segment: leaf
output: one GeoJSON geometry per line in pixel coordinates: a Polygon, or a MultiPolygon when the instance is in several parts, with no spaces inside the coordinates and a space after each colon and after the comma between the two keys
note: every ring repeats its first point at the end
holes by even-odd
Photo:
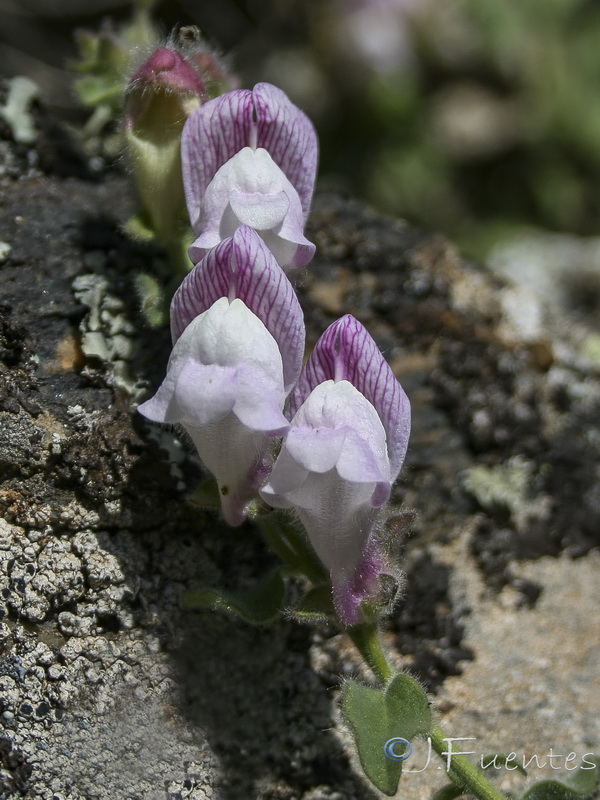
{"type": "MultiPolygon", "coordinates": [[[[524,775],[527,776],[527,771],[522,764],[518,764],[515,760],[515,754],[489,754],[481,757],[480,765],[481,763],[484,773],[488,769],[493,766],[495,770],[498,770],[506,765],[509,761],[514,762],[514,766],[509,767],[509,770],[514,771],[518,771],[524,775]],[[512,758],[508,757],[512,755],[512,758]]],[[[490,774],[493,776],[498,773],[492,773],[490,774]]]]}
{"type": "Polygon", "coordinates": [[[600,784],[600,758],[585,759],[590,763],[595,763],[595,768],[589,767],[585,768],[581,766],[572,772],[568,779],[563,781],[555,780],[543,780],[533,785],[521,796],[520,800],[572,800],[592,793],[600,784]]]}
{"type": "Polygon", "coordinates": [[[288,609],[289,615],[301,621],[321,620],[329,618],[335,618],[335,610],[333,604],[332,590],[330,584],[323,584],[310,589],[296,607],[288,609]]]}
{"type": "Polygon", "coordinates": [[[455,800],[455,798],[462,796],[466,793],[464,789],[453,784],[448,784],[437,792],[433,797],[432,800],[455,800]]]}
{"type": "Polygon", "coordinates": [[[124,226],[125,231],[133,240],[144,242],[150,242],[156,240],[156,233],[148,216],[143,212],[139,212],[128,219],[124,226]]]}
{"type": "Polygon", "coordinates": [[[211,477],[202,481],[193,492],[188,495],[187,499],[189,503],[197,507],[205,509],[216,510],[220,510],[220,497],[218,487],[215,479],[211,477]]]}
{"type": "Polygon", "coordinates": [[[162,327],[168,321],[168,310],[164,290],[156,279],[147,273],[138,273],[134,279],[134,287],[139,300],[141,313],[146,321],[151,327],[156,328],[162,327]]]}
{"type": "Polygon", "coordinates": [[[402,769],[402,740],[410,742],[418,736],[429,735],[433,723],[426,694],[414,680],[405,674],[397,674],[384,690],[364,686],[354,681],[348,681],[343,702],[343,710],[353,732],[361,765],[368,778],[380,791],[392,797],[397,791],[402,769]]]}
{"type": "Polygon", "coordinates": [[[189,609],[208,608],[227,611],[253,624],[261,625],[270,622],[281,612],[285,596],[285,584],[279,568],[268,574],[255,588],[245,594],[224,591],[212,588],[197,592],[184,592],[182,600],[184,607],[189,609]]]}

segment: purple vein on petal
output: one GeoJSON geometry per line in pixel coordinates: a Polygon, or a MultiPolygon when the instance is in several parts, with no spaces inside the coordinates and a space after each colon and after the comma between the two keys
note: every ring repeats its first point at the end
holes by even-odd
{"type": "Polygon", "coordinates": [[[224,240],[207,254],[204,258],[186,277],[175,294],[171,306],[171,327],[173,342],[177,340],[187,325],[197,316],[207,310],[221,297],[238,298],[261,320],[278,344],[282,357],[286,392],[291,390],[300,373],[304,349],[305,330],[302,311],[294,289],[272,254],[259,235],[253,229],[242,225],[231,238],[224,240]]]}
{"type": "Polygon", "coordinates": [[[241,149],[247,145],[253,124],[253,106],[252,92],[248,90],[235,90],[212,100],[201,106],[189,116],[183,130],[181,143],[182,153],[182,171],[187,205],[192,227],[197,224],[202,200],[208,185],[219,168],[241,149]]]}
{"type": "Polygon", "coordinates": [[[406,453],[410,431],[410,403],[404,391],[370,335],[358,320],[350,315],[346,315],[331,325],[319,339],[290,397],[289,414],[293,415],[316,386],[327,380],[348,380],[369,400],[379,414],[387,435],[388,450],[392,477],[398,474],[406,453]]]}

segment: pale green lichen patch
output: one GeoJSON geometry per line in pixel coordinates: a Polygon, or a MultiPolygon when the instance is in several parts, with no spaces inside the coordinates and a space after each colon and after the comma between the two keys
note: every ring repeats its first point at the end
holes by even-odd
{"type": "Polygon", "coordinates": [[[76,298],[89,309],[89,313],[82,321],[80,325],[82,351],[87,358],[94,358],[111,365],[114,384],[128,393],[134,400],[138,400],[144,391],[145,386],[141,379],[132,375],[130,363],[135,353],[135,327],[127,317],[123,301],[109,293],[109,285],[107,279],[97,274],[85,274],[77,277],[73,283],[73,288],[76,298]]]}
{"type": "Polygon", "coordinates": [[[504,463],[491,467],[477,465],[463,472],[460,477],[462,488],[477,500],[480,506],[487,511],[493,511],[499,508],[507,509],[517,530],[525,531],[528,523],[534,518],[539,519],[544,518],[549,512],[550,499],[546,495],[539,493],[536,485],[534,464],[528,461],[523,456],[514,456],[504,463]]]}
{"type": "Polygon", "coordinates": [[[0,240],[0,263],[4,262],[9,256],[12,249],[11,245],[8,243],[0,240]]]}
{"type": "Polygon", "coordinates": [[[0,116],[9,126],[15,142],[25,144],[32,144],[36,139],[37,135],[33,118],[29,110],[30,105],[37,97],[39,93],[39,87],[30,79],[22,76],[18,76],[7,81],[8,88],[8,94],[5,104],[0,107],[0,116]]]}

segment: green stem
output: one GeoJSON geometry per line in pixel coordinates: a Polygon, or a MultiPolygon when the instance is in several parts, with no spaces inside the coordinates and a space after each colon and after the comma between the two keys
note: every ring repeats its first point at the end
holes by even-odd
{"type": "Polygon", "coordinates": [[[393,669],[388,662],[380,642],[376,626],[372,624],[364,624],[349,629],[346,631],[365,661],[380,681],[385,686],[391,679],[395,673],[393,669]]]}
{"type": "Polygon", "coordinates": [[[272,547],[282,560],[295,570],[299,568],[297,555],[281,536],[280,528],[277,522],[271,518],[274,514],[270,514],[261,517],[257,517],[255,521],[268,543],[272,547]]]}
{"type": "Polygon", "coordinates": [[[255,520],[268,542],[282,559],[286,563],[296,572],[303,573],[315,586],[328,581],[328,576],[313,550],[308,543],[304,534],[292,523],[284,519],[276,512],[262,516],[257,516],[255,520]]]}
{"type": "MultiPolygon", "coordinates": [[[[450,767],[449,774],[453,781],[480,800],[506,800],[505,796],[489,781],[485,778],[481,771],[464,756],[457,753],[450,756],[450,767]]],[[[450,743],[452,739],[446,735],[439,725],[434,727],[430,735],[432,747],[444,760],[448,761],[448,751],[452,752],[450,743]]]]}
{"type": "Polygon", "coordinates": [[[173,283],[176,288],[193,267],[193,265],[189,258],[187,251],[191,241],[187,232],[163,242],[171,265],[173,269],[173,283]]]}

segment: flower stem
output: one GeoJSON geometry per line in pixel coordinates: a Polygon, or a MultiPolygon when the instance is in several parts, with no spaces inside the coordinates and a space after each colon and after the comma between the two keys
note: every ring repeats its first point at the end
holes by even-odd
{"type": "Polygon", "coordinates": [[[391,679],[395,673],[393,669],[388,662],[380,641],[377,628],[374,624],[363,624],[351,628],[346,631],[365,661],[380,681],[385,686],[391,679]]]}
{"type": "Polygon", "coordinates": [[[293,549],[289,546],[281,535],[280,528],[277,521],[271,518],[273,514],[268,515],[256,518],[256,522],[266,540],[284,562],[294,569],[298,569],[298,561],[297,556],[293,549]]]}
{"type": "Polygon", "coordinates": [[[315,586],[327,582],[328,576],[321,563],[307,541],[305,536],[292,521],[287,520],[275,511],[266,515],[257,516],[255,520],[265,538],[282,559],[294,572],[303,573],[315,586]]]}
{"type": "Polygon", "coordinates": [[[441,727],[436,725],[431,732],[430,736],[433,749],[443,758],[449,760],[450,769],[449,773],[455,783],[468,790],[468,792],[480,800],[506,800],[505,796],[489,781],[485,778],[481,771],[463,755],[458,754],[452,754],[450,745],[450,756],[448,755],[449,743],[453,740],[445,734],[441,727]]]}

